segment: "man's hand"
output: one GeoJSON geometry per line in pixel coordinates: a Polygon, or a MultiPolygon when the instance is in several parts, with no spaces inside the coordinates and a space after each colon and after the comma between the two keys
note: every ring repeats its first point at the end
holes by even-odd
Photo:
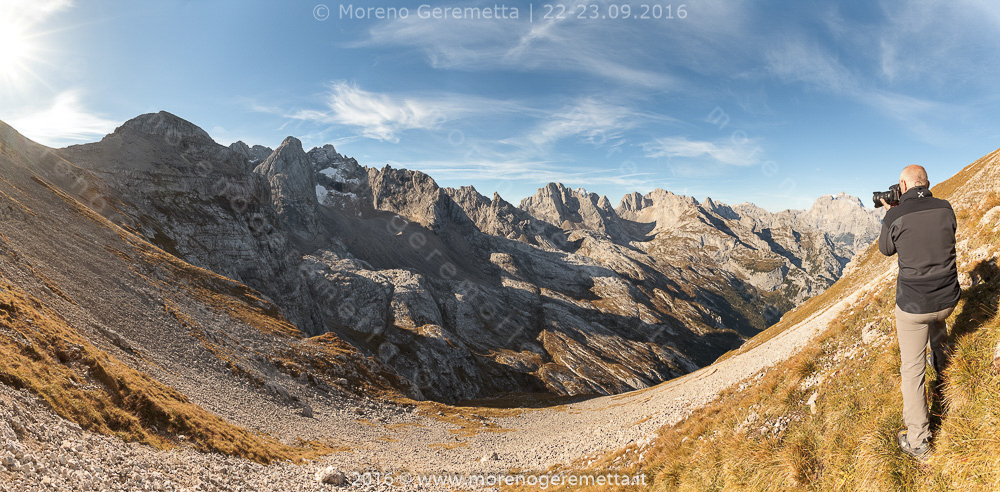
{"type": "Polygon", "coordinates": [[[892,208],[894,206],[890,204],[883,198],[879,200],[881,201],[881,202],[886,209],[892,208]]]}

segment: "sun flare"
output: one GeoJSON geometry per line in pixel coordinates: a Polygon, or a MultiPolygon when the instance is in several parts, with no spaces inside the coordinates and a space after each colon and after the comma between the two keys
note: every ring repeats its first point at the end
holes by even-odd
{"type": "Polygon", "coordinates": [[[14,77],[26,58],[30,52],[30,47],[24,32],[20,27],[4,19],[0,19],[0,76],[10,77],[14,77]]]}

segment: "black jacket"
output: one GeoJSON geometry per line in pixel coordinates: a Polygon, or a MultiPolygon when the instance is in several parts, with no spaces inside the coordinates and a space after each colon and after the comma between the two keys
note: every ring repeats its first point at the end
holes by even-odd
{"type": "Polygon", "coordinates": [[[955,238],[957,224],[954,212],[948,201],[934,198],[927,187],[913,187],[901,196],[899,205],[888,210],[884,218],[878,244],[880,252],[888,256],[898,254],[899,273],[897,280],[896,303],[905,313],[922,314],[939,311],[956,305],[961,293],[957,276],[955,238]]]}

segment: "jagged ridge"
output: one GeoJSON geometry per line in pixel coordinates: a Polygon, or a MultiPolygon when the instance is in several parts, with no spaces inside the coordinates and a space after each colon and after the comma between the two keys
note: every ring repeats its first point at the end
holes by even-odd
{"type": "Polygon", "coordinates": [[[853,250],[820,232],[753,210],[679,197],[660,190],[644,196],[628,195],[616,211],[607,198],[550,184],[516,208],[498,196],[488,199],[470,187],[443,190],[426,174],[403,169],[363,167],[327,146],[306,151],[291,137],[256,165],[266,148],[238,143],[226,148],[209,140],[178,118],[162,114],[140,116],[97,144],[66,148],[61,155],[99,175],[96,186],[120,205],[109,216],[187,261],[249,284],[277,303],[294,324],[313,336],[332,331],[387,364],[429,398],[460,399],[510,391],[551,391],[564,394],[613,393],[645,387],[702,366],[768,325],[795,301],[822,291],[837,276],[853,250]]]}

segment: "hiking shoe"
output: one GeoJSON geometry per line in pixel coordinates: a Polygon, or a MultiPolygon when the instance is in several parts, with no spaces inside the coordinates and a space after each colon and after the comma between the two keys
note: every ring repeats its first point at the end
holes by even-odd
{"type": "Polygon", "coordinates": [[[931,450],[930,445],[926,440],[917,447],[911,447],[907,438],[907,430],[901,430],[897,435],[897,441],[901,451],[922,463],[926,463],[929,459],[931,450]]]}

